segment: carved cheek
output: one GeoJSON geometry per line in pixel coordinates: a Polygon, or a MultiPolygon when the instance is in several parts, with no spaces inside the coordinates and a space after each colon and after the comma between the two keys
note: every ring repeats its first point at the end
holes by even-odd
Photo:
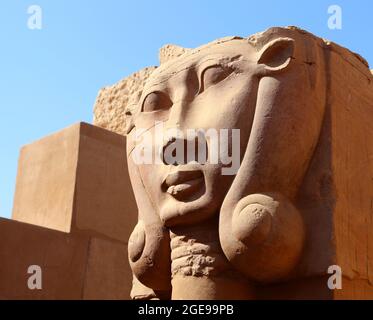
{"type": "Polygon", "coordinates": [[[141,256],[145,247],[145,243],[146,239],[144,227],[142,222],[140,220],[134,229],[129,239],[128,246],[129,257],[132,262],[136,262],[141,256]]]}
{"type": "MultiPolygon", "coordinates": [[[[184,122],[188,124],[188,127],[209,128],[236,128],[238,124],[247,113],[253,113],[251,105],[255,106],[256,94],[255,90],[257,86],[251,75],[243,74],[236,74],[232,73],[228,78],[217,84],[209,87],[206,91],[196,98],[193,104],[191,104],[184,122]],[[250,102],[252,98],[253,103],[250,102]]],[[[245,131],[248,123],[246,116],[245,126],[245,131]]]]}
{"type": "Polygon", "coordinates": [[[155,122],[162,122],[167,121],[169,116],[170,110],[168,109],[166,110],[157,111],[146,113],[140,113],[134,117],[134,124],[137,129],[148,129],[152,127],[157,123],[155,122]]]}

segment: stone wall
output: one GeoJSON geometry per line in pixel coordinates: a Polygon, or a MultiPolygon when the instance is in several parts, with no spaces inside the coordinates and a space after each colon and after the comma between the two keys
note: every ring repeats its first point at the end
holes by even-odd
{"type": "Polygon", "coordinates": [[[132,274],[128,265],[127,250],[128,238],[138,216],[127,172],[124,137],[100,128],[84,123],[79,123],[22,148],[20,155],[12,220],[0,219],[0,298],[5,299],[129,299],[132,282],[132,274]],[[30,276],[27,272],[29,265],[39,265],[42,271],[42,290],[30,290],[26,284],[30,276]]]}

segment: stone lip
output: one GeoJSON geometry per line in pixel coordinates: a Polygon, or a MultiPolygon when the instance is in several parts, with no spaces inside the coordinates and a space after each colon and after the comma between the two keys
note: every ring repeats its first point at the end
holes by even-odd
{"type": "MultiPolygon", "coordinates": [[[[339,264],[345,277],[352,281],[372,282],[373,276],[372,259],[373,253],[370,246],[371,212],[370,200],[373,189],[371,174],[373,150],[371,144],[373,133],[370,121],[373,117],[372,73],[367,62],[360,55],[329,41],[295,27],[282,28],[274,27],[246,38],[234,37],[221,38],[195,49],[182,50],[178,47],[166,46],[161,53],[161,66],[151,74],[151,81],[162,86],[161,90],[176,91],[183,87],[185,95],[173,105],[168,123],[190,128],[197,124],[206,127],[222,126],[228,118],[236,120],[235,106],[242,106],[242,119],[251,119],[245,106],[252,106],[254,125],[249,128],[246,121],[239,129],[248,128],[248,145],[238,172],[227,193],[219,195],[217,186],[209,206],[197,207],[201,216],[206,208],[213,208],[212,213],[219,217],[219,241],[225,257],[234,268],[259,287],[272,287],[306,278],[326,276],[329,265],[339,264]],[[198,82],[188,81],[190,74],[196,73],[195,66],[210,54],[220,54],[225,58],[236,58],[245,65],[224,83],[205,76],[212,84],[209,94],[187,95],[194,87],[203,86],[205,77],[197,75],[198,82]],[[263,193],[273,195],[279,205],[277,211],[268,211],[268,206],[259,207],[255,202],[241,211],[235,211],[240,200],[263,193]],[[233,108],[227,101],[223,110],[224,119],[209,111],[210,105],[223,104],[227,97],[236,103],[233,108]],[[222,199],[222,206],[218,208],[210,204],[222,199]],[[242,213],[235,222],[232,218],[232,212],[242,213]],[[290,224],[295,216],[299,218],[297,224],[290,224]],[[243,92],[251,92],[242,101],[243,92]]],[[[157,175],[157,167],[138,167],[140,174],[135,177],[135,192],[140,201],[148,204],[139,220],[145,223],[147,218],[165,232],[172,226],[156,219],[157,207],[163,200],[154,191],[154,179],[157,175]]],[[[157,256],[158,248],[168,247],[166,236],[152,243],[154,250],[140,258],[146,271],[148,255],[157,256]]],[[[192,254],[185,260],[176,258],[175,268],[198,264],[200,257],[192,254]]],[[[174,282],[172,289],[184,294],[186,285],[174,282]]],[[[183,208],[175,202],[174,212],[180,216],[183,208]]],[[[162,265],[156,274],[164,273],[170,269],[162,265]]],[[[147,283],[151,288],[154,277],[153,272],[147,283]]],[[[325,295],[325,290],[318,288],[320,297],[325,295]]],[[[332,299],[339,295],[328,293],[332,299]]],[[[187,235],[189,231],[185,230],[180,237],[187,235]]],[[[146,121],[154,119],[150,113],[146,121]]],[[[212,290],[212,295],[220,290],[212,290]]],[[[352,295],[350,291],[342,294],[352,295]]],[[[224,63],[216,62],[219,67],[224,63]]]]}

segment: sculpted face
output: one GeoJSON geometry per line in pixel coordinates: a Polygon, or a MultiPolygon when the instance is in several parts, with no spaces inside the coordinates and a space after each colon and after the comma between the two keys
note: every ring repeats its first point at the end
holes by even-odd
{"type": "MultiPolygon", "coordinates": [[[[139,221],[129,240],[129,255],[132,272],[141,283],[154,290],[184,292],[184,285],[177,282],[179,268],[189,271],[189,260],[200,267],[200,246],[196,258],[188,243],[181,243],[180,239],[188,239],[206,249],[218,248],[217,252],[203,254],[217,254],[240,274],[259,283],[269,283],[287,279],[296,275],[306,239],[306,231],[303,213],[299,208],[299,192],[319,139],[324,116],[326,84],[323,41],[301,31],[290,29],[274,28],[246,39],[236,38],[221,39],[186,53],[162,65],[151,74],[134,109],[129,109],[127,142],[128,166],[139,214],[139,221]],[[150,161],[138,162],[139,151],[145,146],[150,151],[150,161]],[[201,131],[206,139],[201,141],[189,133],[201,131]],[[208,134],[210,130],[218,134],[218,142],[208,134]],[[198,157],[205,147],[208,159],[198,157]],[[238,130],[240,139],[234,139],[238,130]],[[184,155],[177,154],[182,147],[184,155]],[[233,171],[223,171],[231,166],[233,171]]],[[[195,289],[195,297],[199,296],[199,290],[195,289]]],[[[214,265],[209,270],[221,268],[214,265]]]]}
{"type": "MultiPolygon", "coordinates": [[[[227,148],[230,154],[234,151],[241,161],[246,147],[254,113],[258,83],[257,72],[256,52],[245,40],[235,39],[199,48],[158,68],[147,82],[140,99],[138,112],[134,117],[135,129],[141,129],[152,136],[151,142],[153,150],[160,150],[164,153],[168,145],[179,143],[186,146],[190,143],[194,144],[195,139],[188,139],[187,130],[194,129],[208,130],[212,128],[216,130],[225,129],[231,134],[231,129],[240,129],[239,145],[232,146],[232,136],[229,137],[227,148]],[[162,122],[162,128],[165,138],[159,140],[160,130],[155,128],[157,123],[162,122]],[[170,134],[170,129],[177,129],[183,133],[182,137],[170,134]]],[[[169,163],[165,160],[160,163],[139,164],[138,169],[145,188],[162,221],[167,226],[194,223],[205,219],[217,213],[234,178],[234,174],[222,175],[222,169],[225,165],[219,159],[218,163],[198,163],[198,147],[195,146],[194,155],[187,154],[197,161],[186,161],[181,164],[169,163]]],[[[208,137],[206,141],[208,152],[216,147],[208,137]]],[[[163,160],[165,155],[161,154],[163,160]]]]}

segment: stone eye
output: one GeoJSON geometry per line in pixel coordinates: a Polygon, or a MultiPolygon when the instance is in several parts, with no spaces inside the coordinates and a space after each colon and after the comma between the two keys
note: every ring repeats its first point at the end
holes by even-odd
{"type": "Polygon", "coordinates": [[[165,110],[169,109],[172,105],[173,104],[171,100],[168,95],[162,92],[158,91],[157,91],[149,94],[148,94],[144,100],[142,107],[142,112],[151,112],[156,111],[165,110]]]}
{"type": "Polygon", "coordinates": [[[217,65],[209,67],[203,71],[201,78],[201,84],[200,93],[207,89],[209,87],[218,83],[227,77],[231,72],[231,70],[223,68],[222,66],[217,65]]]}

